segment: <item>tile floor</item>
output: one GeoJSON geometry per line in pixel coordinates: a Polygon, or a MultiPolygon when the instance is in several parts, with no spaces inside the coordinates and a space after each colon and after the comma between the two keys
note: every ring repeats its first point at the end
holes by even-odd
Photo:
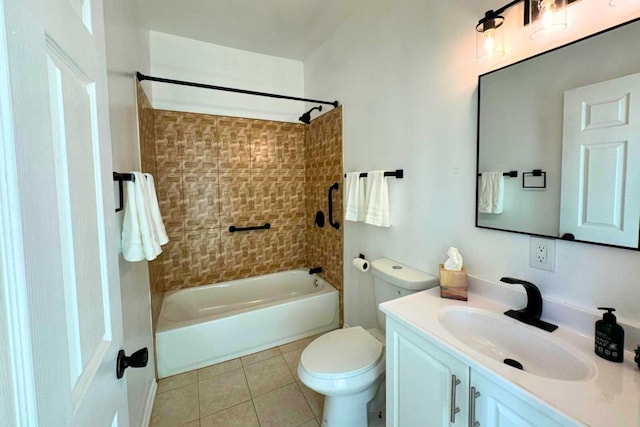
{"type": "Polygon", "coordinates": [[[319,427],[322,413],[324,397],[308,388],[299,381],[297,374],[297,366],[301,352],[315,337],[311,337],[240,358],[159,380],[157,393],[152,414],[150,427],[297,427],[319,427]]]}

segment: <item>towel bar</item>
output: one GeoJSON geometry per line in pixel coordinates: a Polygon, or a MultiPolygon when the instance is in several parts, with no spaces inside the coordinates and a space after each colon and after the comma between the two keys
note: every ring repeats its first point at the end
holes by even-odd
{"type": "Polygon", "coordinates": [[[236,232],[246,231],[259,230],[263,230],[261,229],[267,230],[271,228],[271,227],[270,223],[265,223],[264,225],[260,226],[240,227],[233,226],[233,225],[229,227],[229,232],[233,233],[236,232]]]}
{"type": "MultiPolygon", "coordinates": [[[[402,169],[398,169],[394,171],[385,171],[384,174],[385,177],[395,177],[398,179],[402,179],[404,176],[404,170],[402,169]]],[[[369,173],[365,172],[364,172],[359,174],[359,178],[367,177],[369,173]]],[[[346,174],[344,174],[344,177],[346,177],[346,174]]]]}
{"type": "MultiPolygon", "coordinates": [[[[515,170],[513,171],[504,172],[502,175],[505,177],[510,177],[514,178],[518,176],[518,171],[515,170]]],[[[480,173],[477,174],[478,178],[479,177],[483,175],[480,173]]]]}
{"type": "Polygon", "coordinates": [[[118,181],[119,191],[119,207],[115,209],[115,213],[116,212],[122,211],[124,206],[123,193],[123,181],[135,181],[135,176],[130,173],[123,173],[113,172],[113,180],[118,181]]]}
{"type": "Polygon", "coordinates": [[[547,173],[540,169],[534,169],[530,172],[523,172],[522,177],[522,188],[529,189],[546,189],[546,177],[547,173]],[[542,177],[542,184],[536,185],[531,185],[526,182],[528,177],[542,177]]]}

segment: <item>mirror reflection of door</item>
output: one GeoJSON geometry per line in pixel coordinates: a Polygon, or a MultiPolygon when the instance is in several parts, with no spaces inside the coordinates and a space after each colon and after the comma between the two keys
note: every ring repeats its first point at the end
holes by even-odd
{"type": "Polygon", "coordinates": [[[637,248],[640,226],[640,138],[640,73],[627,76],[566,91],[564,97],[560,234],[573,233],[575,239],[637,248]]]}

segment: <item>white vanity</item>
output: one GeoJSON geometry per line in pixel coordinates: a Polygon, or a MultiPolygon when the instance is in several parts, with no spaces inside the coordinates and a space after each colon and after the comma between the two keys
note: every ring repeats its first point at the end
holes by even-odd
{"type": "MultiPolygon", "coordinates": [[[[439,298],[439,287],[379,305],[387,317],[386,336],[387,378],[387,426],[409,427],[418,426],[472,426],[476,427],[501,426],[600,426],[607,427],[640,426],[640,372],[630,352],[626,352],[624,363],[612,363],[597,357],[593,351],[593,332],[588,333],[591,314],[575,313],[575,309],[545,301],[544,317],[547,310],[560,327],[551,334],[502,315],[505,310],[518,307],[520,295],[507,297],[508,305],[470,291],[467,302],[439,298]],[[523,370],[505,364],[503,360],[508,358],[523,366],[523,370]],[[566,326],[560,314],[565,312],[571,328],[566,326]]],[[[636,330],[630,332],[631,339],[637,339],[636,330]]]]}

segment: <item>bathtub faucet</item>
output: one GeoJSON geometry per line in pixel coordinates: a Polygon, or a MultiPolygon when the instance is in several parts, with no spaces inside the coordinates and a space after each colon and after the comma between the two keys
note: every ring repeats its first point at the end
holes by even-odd
{"type": "Polygon", "coordinates": [[[310,274],[322,273],[322,267],[318,266],[318,267],[311,268],[309,271],[309,275],[310,274]]]}

